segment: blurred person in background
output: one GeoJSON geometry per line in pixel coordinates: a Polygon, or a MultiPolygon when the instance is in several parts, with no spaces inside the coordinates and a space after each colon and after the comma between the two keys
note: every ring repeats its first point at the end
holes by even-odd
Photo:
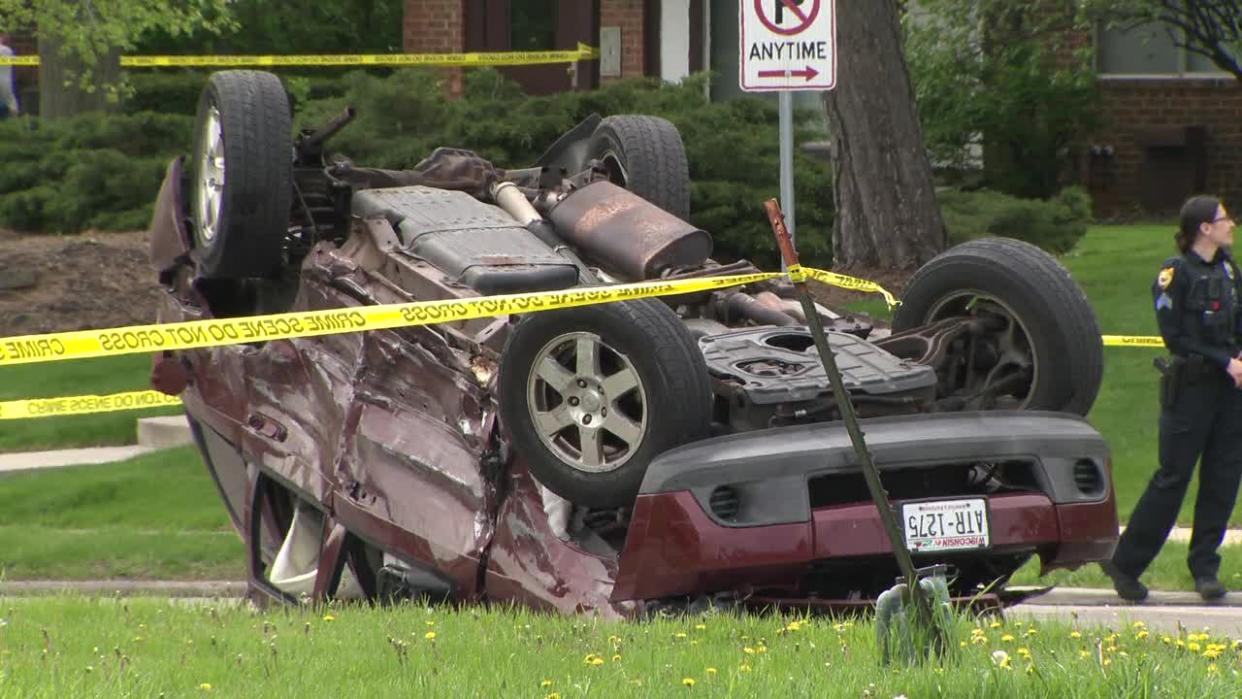
{"type": "MultiPolygon", "coordinates": [[[[0,65],[0,119],[12,116],[17,116],[20,112],[15,88],[13,65],[0,65]]],[[[9,34],[0,31],[0,59],[11,58],[16,55],[14,51],[9,45],[9,34]]]]}

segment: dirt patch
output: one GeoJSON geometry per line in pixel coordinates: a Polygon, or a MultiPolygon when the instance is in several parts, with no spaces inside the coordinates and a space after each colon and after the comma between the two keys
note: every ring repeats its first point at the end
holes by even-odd
{"type": "Polygon", "coordinates": [[[122,326],[153,322],[158,294],[156,275],[148,264],[146,232],[90,234],[68,236],[19,234],[0,230],[0,337],[16,335],[122,326]]]}

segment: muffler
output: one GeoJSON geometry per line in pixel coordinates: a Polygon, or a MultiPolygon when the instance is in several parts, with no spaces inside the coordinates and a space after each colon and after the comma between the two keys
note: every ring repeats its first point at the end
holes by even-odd
{"type": "Polygon", "coordinates": [[[551,210],[550,218],[558,234],[591,261],[630,280],[656,279],[671,268],[701,266],[712,253],[712,240],[710,235],[627,190],[607,181],[599,181],[571,192],[551,210]]]}

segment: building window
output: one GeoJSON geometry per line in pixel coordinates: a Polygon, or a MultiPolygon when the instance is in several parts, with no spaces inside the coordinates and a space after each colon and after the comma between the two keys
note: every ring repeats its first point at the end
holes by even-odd
{"type": "Polygon", "coordinates": [[[1098,27],[1096,34],[1096,64],[1098,73],[1103,77],[1116,76],[1145,76],[1178,77],[1209,75],[1219,75],[1224,72],[1205,56],[1179,46],[1176,38],[1181,30],[1159,23],[1147,23],[1133,28],[1109,27],[1098,27]]]}
{"type": "Polygon", "coordinates": [[[555,49],[555,26],[557,15],[557,0],[511,0],[511,46],[513,51],[546,51],[555,49]]]}

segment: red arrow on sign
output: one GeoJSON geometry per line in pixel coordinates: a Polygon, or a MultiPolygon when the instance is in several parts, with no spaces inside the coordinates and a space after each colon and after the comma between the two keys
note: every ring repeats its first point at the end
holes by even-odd
{"type": "Polygon", "coordinates": [[[776,78],[799,77],[804,77],[807,82],[819,75],[819,71],[808,65],[804,70],[762,70],[758,72],[758,77],[763,78],[776,78]]]}

